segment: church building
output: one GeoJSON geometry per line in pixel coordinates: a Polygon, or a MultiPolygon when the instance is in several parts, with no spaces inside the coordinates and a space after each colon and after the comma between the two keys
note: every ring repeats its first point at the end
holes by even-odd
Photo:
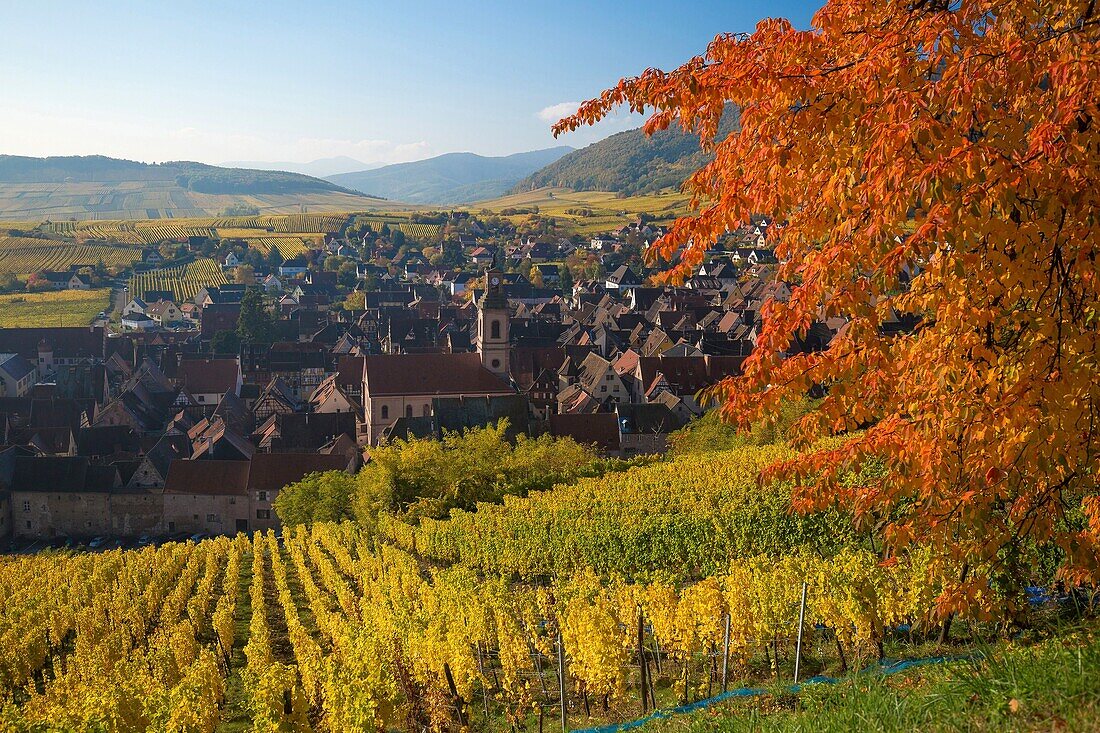
{"type": "Polygon", "coordinates": [[[486,274],[486,291],[477,304],[478,309],[475,336],[476,351],[471,353],[370,355],[364,357],[363,386],[364,433],[360,441],[372,445],[377,444],[382,433],[400,417],[426,417],[432,414],[432,399],[439,398],[480,397],[511,395],[517,392],[509,381],[509,308],[503,290],[500,272],[491,271],[486,274]]]}

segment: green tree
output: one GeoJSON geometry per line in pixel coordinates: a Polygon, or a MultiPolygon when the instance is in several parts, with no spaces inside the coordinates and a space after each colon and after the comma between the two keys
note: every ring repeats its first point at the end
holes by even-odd
{"type": "Polygon", "coordinates": [[[234,331],[225,330],[216,332],[212,338],[211,343],[211,347],[214,354],[236,354],[240,353],[241,337],[234,331]]]}
{"type": "Polygon", "coordinates": [[[365,526],[372,526],[379,512],[398,512],[410,519],[447,517],[452,509],[474,510],[478,502],[500,502],[505,495],[524,495],[535,490],[544,490],[598,470],[600,464],[593,449],[566,438],[557,439],[545,434],[536,439],[520,435],[513,444],[508,441],[508,420],[501,420],[495,425],[459,432],[447,432],[442,441],[427,439],[399,440],[372,449],[371,462],[359,473],[357,490],[353,503],[355,515],[365,526]]]}
{"type": "Polygon", "coordinates": [[[246,290],[241,302],[241,310],[238,322],[237,334],[244,340],[253,342],[268,343],[274,339],[275,323],[276,319],[267,307],[262,293],[258,288],[250,287],[246,290]]]}
{"type": "Polygon", "coordinates": [[[277,516],[284,525],[310,524],[314,522],[338,522],[354,518],[351,509],[352,499],[357,487],[356,478],[343,471],[309,473],[299,481],[291,484],[281,490],[273,505],[277,516]]]}
{"type": "Polygon", "coordinates": [[[236,283],[248,285],[254,285],[256,281],[254,270],[251,265],[243,264],[237,266],[234,271],[234,280],[236,283]]]}
{"type": "Polygon", "coordinates": [[[571,271],[566,265],[562,264],[558,268],[561,289],[567,294],[571,292],[573,285],[573,279],[571,271]]]}
{"type": "Polygon", "coordinates": [[[279,252],[277,248],[273,247],[268,251],[266,258],[266,263],[273,271],[283,263],[284,259],[279,252]]]}
{"type": "Polygon", "coordinates": [[[358,279],[357,268],[355,262],[345,261],[339,265],[337,279],[339,284],[345,287],[350,288],[354,287],[358,279]]]}

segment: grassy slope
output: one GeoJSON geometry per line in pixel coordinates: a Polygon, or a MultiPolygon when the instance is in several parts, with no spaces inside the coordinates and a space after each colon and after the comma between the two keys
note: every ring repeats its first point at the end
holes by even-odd
{"type": "Polygon", "coordinates": [[[1032,646],[1009,642],[986,650],[984,659],[921,667],[889,677],[871,674],[857,675],[836,685],[808,685],[796,697],[783,689],[762,697],[736,699],[690,715],[677,716],[645,726],[654,733],[696,733],[752,731],[760,730],[823,733],[847,731],[1028,731],[1033,730],[1100,731],[1100,630],[1094,627],[1062,635],[1032,646]]]}
{"type": "MultiPolygon", "coordinates": [[[[486,209],[498,213],[507,208],[529,209],[537,206],[540,215],[570,220],[579,233],[588,234],[611,230],[620,227],[639,213],[652,214],[659,223],[666,223],[688,212],[688,197],[677,192],[664,192],[655,194],[621,197],[616,193],[597,191],[573,191],[563,188],[541,188],[471,205],[472,210],[486,209]],[[593,216],[584,216],[567,213],[571,209],[590,209],[593,216]]],[[[517,222],[527,217],[526,213],[509,217],[517,222]]]]}
{"type": "Polygon", "coordinates": [[[0,295],[0,327],[78,326],[89,324],[97,314],[108,307],[110,299],[110,290],[105,288],[85,291],[71,290],[5,295],[0,295]]]}
{"type": "Polygon", "coordinates": [[[410,205],[338,192],[312,192],[296,194],[207,194],[188,190],[171,181],[126,181],[113,183],[0,183],[0,219],[27,220],[51,218],[57,220],[73,218],[82,220],[172,218],[195,216],[216,216],[233,206],[254,206],[263,214],[279,214],[404,209],[409,209],[410,205]]]}

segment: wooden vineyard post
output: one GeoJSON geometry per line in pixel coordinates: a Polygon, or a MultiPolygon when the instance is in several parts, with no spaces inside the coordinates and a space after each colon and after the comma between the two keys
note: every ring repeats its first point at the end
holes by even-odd
{"type": "Polygon", "coordinates": [[[726,693],[728,684],[728,668],[731,624],[731,619],[730,614],[726,613],[724,622],[723,657],[722,661],[721,676],[722,692],[726,693]]]}
{"type": "Polygon", "coordinates": [[[466,727],[467,723],[465,711],[465,701],[459,695],[457,691],[453,676],[448,664],[444,662],[443,669],[450,693],[451,693],[460,723],[462,727],[466,727]]]}
{"type": "Polygon", "coordinates": [[[797,635],[794,674],[794,683],[797,684],[799,680],[803,635],[803,629],[805,617],[808,584],[803,581],[801,592],[801,597],[797,635]]]}
{"type": "Polygon", "coordinates": [[[561,729],[562,733],[567,733],[567,710],[566,687],[565,657],[561,633],[559,629],[557,636],[556,642],[557,650],[557,657],[558,677],[560,701],[560,713],[561,729]]]}
{"type": "Polygon", "coordinates": [[[648,710],[648,695],[647,678],[648,666],[645,654],[644,639],[644,618],[642,609],[639,605],[638,614],[637,645],[640,674],[640,685],[642,708],[643,716],[648,710]]]}

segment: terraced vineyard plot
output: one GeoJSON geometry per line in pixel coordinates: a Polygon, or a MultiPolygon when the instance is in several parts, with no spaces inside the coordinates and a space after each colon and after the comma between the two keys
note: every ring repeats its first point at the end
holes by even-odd
{"type": "Polygon", "coordinates": [[[201,258],[188,264],[160,269],[155,271],[135,274],[129,281],[130,297],[144,297],[149,290],[173,291],[175,302],[180,303],[192,299],[203,287],[224,285],[230,282],[218,264],[213,259],[201,258]]]}
{"type": "Polygon", "coordinates": [[[438,239],[442,229],[441,225],[435,224],[415,223],[393,217],[376,218],[372,217],[364,217],[360,219],[367,223],[376,231],[380,231],[384,223],[391,230],[399,230],[408,237],[418,241],[433,241],[438,239]]]}
{"type": "Polygon", "coordinates": [[[255,249],[267,256],[272,249],[276,249],[283,260],[288,260],[305,252],[315,243],[302,237],[296,236],[268,236],[248,238],[243,240],[249,248],[255,249]]]}
{"type": "Polygon", "coordinates": [[[61,271],[75,267],[94,266],[100,262],[109,267],[128,267],[142,258],[142,250],[138,247],[101,244],[77,244],[63,241],[22,237],[0,237],[0,271],[24,275],[48,270],[61,271]]]}
{"type": "Polygon", "coordinates": [[[99,312],[106,309],[110,303],[110,288],[89,290],[69,290],[35,293],[0,295],[0,327],[11,328],[66,326],[80,326],[89,324],[99,312]]]}

